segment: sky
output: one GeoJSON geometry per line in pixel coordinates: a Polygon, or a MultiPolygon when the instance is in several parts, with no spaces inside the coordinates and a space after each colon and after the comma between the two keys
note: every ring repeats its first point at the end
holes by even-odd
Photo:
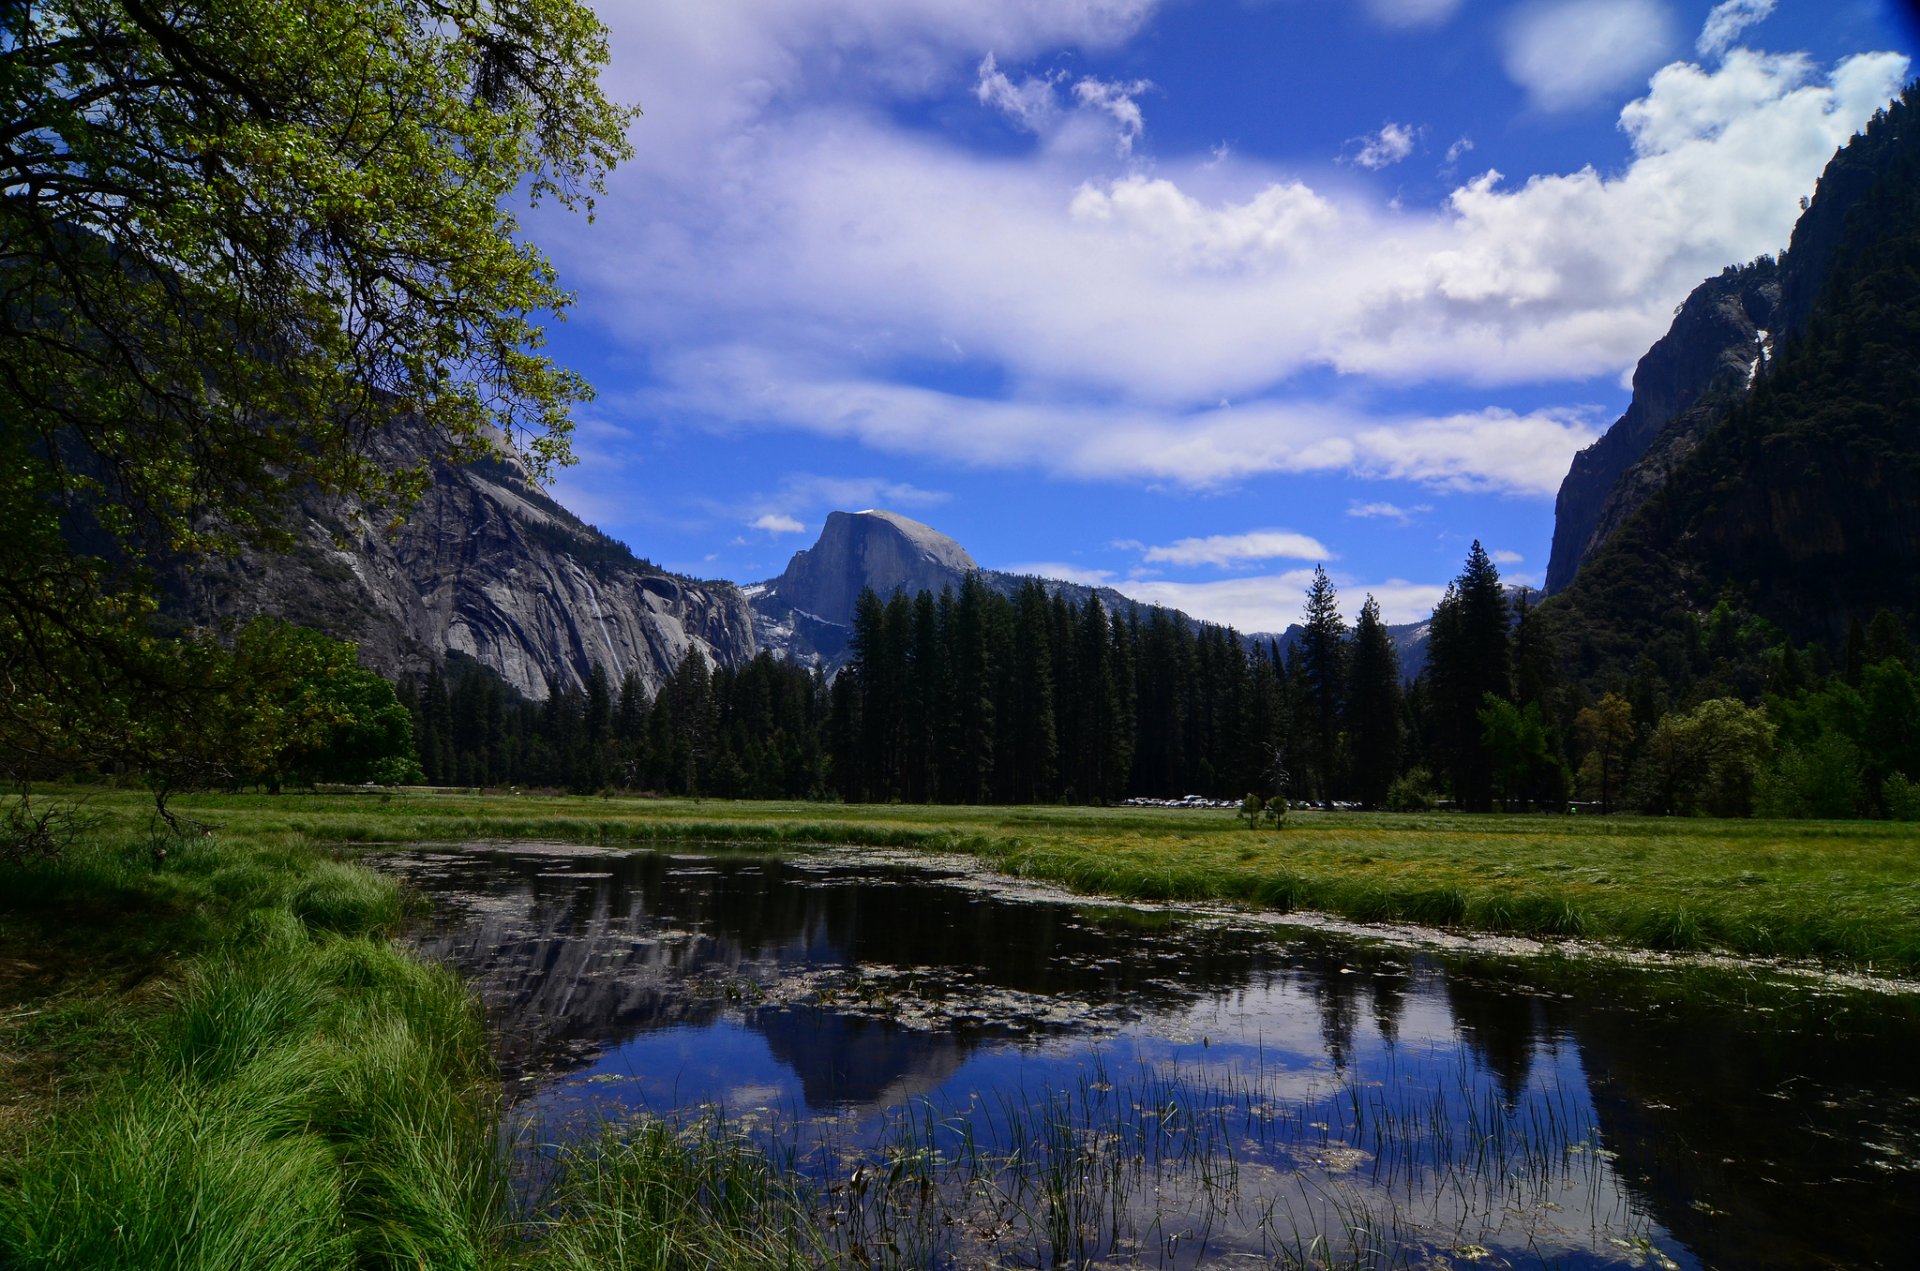
{"type": "Polygon", "coordinates": [[[613,47],[606,87],[643,111],[592,221],[537,208],[522,219],[577,301],[549,333],[551,354],[595,384],[554,496],[649,560],[689,575],[748,583],[776,576],[833,511],[885,508],[934,525],[989,567],[1097,583],[1251,633],[1295,622],[1314,566],[1325,566],[1351,619],[1371,593],[1390,622],[1424,617],[1480,539],[1510,582],[1544,578],[1557,489],[1570,461],[1625,409],[1632,369],[1694,285],[1728,265],[1780,250],[1829,156],[1906,82],[1919,28],[1893,0],[600,0],[613,47]]]}

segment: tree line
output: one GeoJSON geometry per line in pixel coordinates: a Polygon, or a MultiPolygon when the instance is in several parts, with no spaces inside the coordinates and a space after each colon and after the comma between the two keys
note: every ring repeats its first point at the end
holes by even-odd
{"type": "Polygon", "coordinates": [[[1912,774],[1920,772],[1920,691],[1904,624],[1888,613],[1855,634],[1843,656],[1793,642],[1724,605],[1697,625],[1701,659],[1713,670],[1675,689],[1649,660],[1610,684],[1569,679],[1551,614],[1505,586],[1478,542],[1432,615],[1425,669],[1405,683],[1391,636],[1371,595],[1349,624],[1331,579],[1316,569],[1298,629],[1284,646],[1143,605],[1112,613],[1096,594],[1079,603],[1032,580],[1006,595],[971,577],[957,590],[859,598],[847,664],[833,677],[762,654],[740,667],[713,667],[693,651],[656,694],[633,672],[616,683],[596,667],[583,687],[552,685],[544,702],[525,700],[479,665],[464,661],[403,686],[427,779],[444,784],[638,790],[696,796],[960,803],[1097,803],[1188,794],[1238,800],[1250,793],[1329,807],[1620,811],[1808,816],[1914,815],[1912,774]]]}

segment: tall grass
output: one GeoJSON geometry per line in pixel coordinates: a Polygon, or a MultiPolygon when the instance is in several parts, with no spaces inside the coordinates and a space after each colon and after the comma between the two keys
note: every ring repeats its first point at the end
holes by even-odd
{"type": "Polygon", "coordinates": [[[260,851],[222,840],[177,841],[156,870],[150,844],[126,840],[87,844],[66,860],[31,867],[2,902],[10,948],[79,957],[107,949],[115,960],[158,962],[167,988],[136,1004],[109,998],[99,1009],[139,1016],[115,1054],[63,1056],[73,1081],[31,1120],[0,1164],[0,1264],[10,1268],[480,1268],[500,1262],[505,1208],[496,1144],[497,1093],[477,1012],[457,978],[397,951],[386,938],[403,910],[397,885],[366,870],[324,859],[310,850],[260,851]]]}
{"type": "Polygon", "coordinates": [[[1626,1200],[1581,1094],[1546,1082],[1512,1101],[1484,1075],[1465,1063],[1436,1086],[1395,1072],[1328,1075],[1304,1093],[1296,1070],[1196,1071],[1150,1066],[1110,1075],[1097,1063],[1070,1084],[1038,1090],[1006,1090],[951,1108],[920,1100],[893,1111],[875,1138],[835,1122],[744,1129],[715,1110],[612,1127],[558,1153],[560,1178],[535,1263],[571,1271],[603,1267],[1062,1267],[1241,1265],[1312,1268],[1378,1268],[1445,1265],[1458,1249],[1534,1250],[1541,1237],[1576,1262],[1610,1254],[1615,1236],[1645,1239],[1651,1228],[1626,1200]],[[1569,1212],[1588,1232],[1586,1240],[1542,1232],[1569,1212]]]}

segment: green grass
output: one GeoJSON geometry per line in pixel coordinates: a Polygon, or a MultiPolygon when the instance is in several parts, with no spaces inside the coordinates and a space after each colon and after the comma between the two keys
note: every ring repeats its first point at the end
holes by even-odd
{"type": "Polygon", "coordinates": [[[149,841],[107,827],[59,861],[9,871],[0,908],[1,987],[7,1008],[0,1031],[0,1081],[11,1093],[0,1149],[0,1264],[12,1268],[477,1268],[501,1262],[504,1203],[496,1146],[498,1093],[478,1012],[456,977],[402,953],[388,938],[403,910],[393,882],[303,846],[254,846],[232,836],[171,843],[166,863],[156,869],[149,841]]]}
{"type": "Polygon", "coordinates": [[[191,814],[265,844],[541,839],[620,845],[696,840],[790,847],[843,844],[975,854],[996,868],[1091,893],[1164,900],[1228,899],[1278,909],[1312,909],[1364,921],[1400,921],[1533,936],[1576,936],[1638,948],[1727,951],[1744,955],[1813,959],[1896,974],[1920,973],[1920,825],[1874,822],[1726,821],[1699,819],[1293,813],[1285,830],[1246,830],[1225,810],[927,807],[463,795],[269,797],[244,795],[179,800],[191,814]]]}

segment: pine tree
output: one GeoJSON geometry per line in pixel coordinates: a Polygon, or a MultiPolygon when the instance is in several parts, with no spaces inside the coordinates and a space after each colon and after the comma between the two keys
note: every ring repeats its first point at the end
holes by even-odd
{"type": "Polygon", "coordinates": [[[1023,584],[1017,596],[1013,635],[1011,716],[1013,736],[1010,758],[1013,768],[1012,798],[1017,802],[1040,802],[1053,798],[1059,754],[1055,720],[1051,619],[1045,590],[1036,580],[1023,584]]]}
{"type": "Polygon", "coordinates": [[[1352,757],[1352,772],[1356,796],[1365,808],[1380,807],[1398,770],[1401,751],[1401,718],[1402,710],[1398,658],[1374,598],[1369,594],[1362,607],[1354,632],[1346,719],[1352,757]]]}
{"type": "Polygon", "coordinates": [[[1460,806],[1471,811],[1490,811],[1493,791],[1493,760],[1482,737],[1479,714],[1488,693],[1503,700],[1512,700],[1507,605],[1496,568],[1478,540],[1474,541],[1462,572],[1452,583],[1434,615],[1430,630],[1428,671],[1436,716],[1436,744],[1460,806]]]}
{"type": "Polygon", "coordinates": [[[1338,611],[1336,591],[1321,566],[1317,566],[1307,593],[1302,630],[1297,649],[1304,679],[1309,715],[1309,760],[1316,792],[1323,806],[1331,806],[1334,792],[1348,649],[1346,623],[1338,611]]]}

